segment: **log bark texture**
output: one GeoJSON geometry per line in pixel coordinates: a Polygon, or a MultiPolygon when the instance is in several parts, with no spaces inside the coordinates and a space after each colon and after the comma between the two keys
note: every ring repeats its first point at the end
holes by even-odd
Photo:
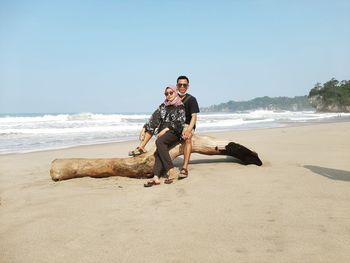
{"type": "MultiPolygon", "coordinates": [[[[144,178],[152,175],[152,173],[154,162],[154,153],[157,147],[153,146],[147,153],[134,157],[118,158],[89,159],[85,158],[55,159],[51,164],[51,168],[50,172],[51,178],[55,181],[63,180],[81,177],[95,177],[97,178],[113,176],[117,176],[137,178],[144,178]]],[[[246,165],[251,164],[262,165],[262,161],[259,159],[258,154],[239,144],[226,140],[218,140],[209,136],[205,136],[195,135],[192,140],[193,144],[192,153],[198,153],[208,155],[225,155],[234,157],[246,165]]],[[[176,144],[170,151],[170,155],[173,161],[177,157],[183,154],[183,144],[176,144]]]]}

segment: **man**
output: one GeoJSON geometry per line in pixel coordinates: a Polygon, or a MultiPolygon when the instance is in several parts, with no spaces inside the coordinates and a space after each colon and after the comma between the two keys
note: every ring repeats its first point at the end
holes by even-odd
{"type": "Polygon", "coordinates": [[[183,179],[188,177],[188,167],[192,149],[192,138],[194,131],[196,127],[197,115],[199,112],[199,108],[198,103],[195,97],[187,93],[189,86],[189,81],[188,77],[184,76],[179,76],[177,79],[177,85],[179,96],[180,96],[185,107],[186,116],[185,125],[182,137],[184,140],[183,148],[184,152],[184,160],[183,165],[180,171],[179,179],[183,179]]]}

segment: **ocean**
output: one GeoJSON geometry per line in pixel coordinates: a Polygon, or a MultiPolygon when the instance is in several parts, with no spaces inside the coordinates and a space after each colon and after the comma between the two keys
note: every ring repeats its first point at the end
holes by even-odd
{"type": "MultiPolygon", "coordinates": [[[[117,114],[78,113],[76,114],[4,114],[0,115],[0,154],[21,153],[53,149],[65,148],[82,145],[88,145],[113,142],[117,142],[137,139],[139,132],[143,125],[149,118],[151,113],[123,113],[117,114]]],[[[198,115],[197,128],[197,132],[213,132],[281,127],[316,122],[334,122],[350,119],[350,113],[318,113],[311,111],[278,111],[256,110],[255,111],[228,113],[201,113],[198,115]]]]}

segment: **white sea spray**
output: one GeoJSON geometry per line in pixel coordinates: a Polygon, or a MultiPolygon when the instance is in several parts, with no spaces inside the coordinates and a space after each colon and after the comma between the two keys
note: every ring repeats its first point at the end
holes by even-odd
{"type": "MultiPolygon", "coordinates": [[[[110,114],[80,113],[78,114],[10,114],[0,116],[0,154],[29,152],[42,150],[64,148],[73,146],[132,140],[137,138],[139,131],[150,116],[150,113],[126,113],[110,114]]],[[[350,113],[317,113],[310,111],[301,111],[297,112],[289,111],[275,111],[255,110],[257,111],[225,113],[201,113],[198,115],[197,132],[226,131],[235,130],[280,127],[285,125],[302,123],[327,121],[350,117],[350,113]]]]}

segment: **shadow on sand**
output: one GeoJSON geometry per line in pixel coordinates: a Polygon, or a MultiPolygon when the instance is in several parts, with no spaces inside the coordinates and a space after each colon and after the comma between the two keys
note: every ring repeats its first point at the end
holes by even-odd
{"type": "Polygon", "coordinates": [[[328,168],[318,166],[308,165],[304,165],[303,167],[308,169],[314,173],[318,174],[333,180],[346,181],[350,182],[350,172],[348,171],[341,170],[328,168]]]}
{"type": "MultiPolygon", "coordinates": [[[[195,164],[212,163],[226,163],[230,162],[235,163],[242,164],[244,165],[240,160],[233,157],[227,156],[228,157],[220,158],[211,158],[194,160],[190,160],[190,164],[195,164]]],[[[175,166],[177,165],[181,165],[183,162],[183,158],[179,157],[181,158],[177,157],[173,162],[175,166]]]]}

